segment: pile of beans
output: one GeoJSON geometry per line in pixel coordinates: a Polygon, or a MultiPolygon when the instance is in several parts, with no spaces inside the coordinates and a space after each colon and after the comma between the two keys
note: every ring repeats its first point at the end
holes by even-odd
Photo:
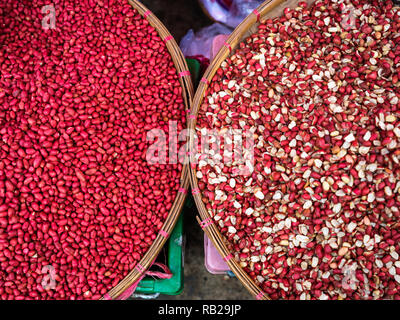
{"type": "Polygon", "coordinates": [[[178,191],[182,165],[149,165],[146,161],[146,151],[150,142],[146,142],[146,133],[153,128],[168,131],[168,122],[172,120],[178,122],[178,131],[185,127],[185,110],[178,75],[165,44],[156,31],[126,0],[53,0],[54,10],[48,8],[48,0],[0,0],[0,265],[0,299],[98,299],[125,277],[147,251],[164,223],[178,191]],[[55,12],[55,25],[51,23],[51,13],[55,12]]]}
{"type": "Polygon", "coordinates": [[[365,299],[400,298],[400,10],[389,1],[368,0],[318,0],[310,6],[301,1],[296,9],[285,9],[282,17],[262,21],[255,33],[245,39],[230,57],[223,62],[210,83],[199,112],[196,130],[233,128],[251,130],[254,138],[254,166],[247,166],[250,175],[235,175],[236,163],[212,165],[212,157],[206,152],[197,165],[198,183],[205,206],[223,235],[236,260],[267,295],[274,299],[365,299]]]}

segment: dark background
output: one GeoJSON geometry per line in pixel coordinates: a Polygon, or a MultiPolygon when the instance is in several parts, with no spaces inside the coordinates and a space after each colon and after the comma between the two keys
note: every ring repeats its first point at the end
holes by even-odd
{"type": "MultiPolygon", "coordinates": [[[[160,295],[159,299],[168,299],[172,300],[187,299],[208,299],[212,300],[235,299],[252,299],[251,295],[237,279],[222,275],[214,275],[209,273],[204,266],[204,235],[195,218],[198,213],[194,206],[193,209],[184,211],[184,232],[186,236],[185,258],[184,265],[184,289],[181,295],[177,296],[172,296],[160,295]]],[[[178,44],[183,36],[191,29],[198,30],[213,23],[204,13],[200,7],[197,0],[142,0],[141,2],[157,16],[175,38],[178,44]]]]}

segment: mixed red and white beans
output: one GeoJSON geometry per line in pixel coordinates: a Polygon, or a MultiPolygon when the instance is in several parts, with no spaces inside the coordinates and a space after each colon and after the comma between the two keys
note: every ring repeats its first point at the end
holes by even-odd
{"type": "Polygon", "coordinates": [[[244,40],[228,59],[223,62],[210,83],[199,112],[196,130],[233,128],[252,131],[254,139],[254,166],[248,166],[249,176],[235,175],[236,163],[212,165],[213,158],[206,154],[197,165],[198,183],[205,206],[226,239],[235,258],[262,290],[273,299],[363,299],[400,298],[400,10],[389,1],[368,0],[319,0],[309,7],[302,1],[296,9],[286,9],[282,17],[262,21],[256,32],[244,40]]]}

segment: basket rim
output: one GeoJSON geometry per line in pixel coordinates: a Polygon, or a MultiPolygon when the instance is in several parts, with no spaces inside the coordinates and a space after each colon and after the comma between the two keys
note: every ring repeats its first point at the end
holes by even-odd
{"type": "MultiPolygon", "coordinates": [[[[268,0],[264,2],[243,20],[234,30],[218,52],[205,72],[202,80],[197,88],[192,104],[192,113],[194,115],[189,122],[190,135],[189,140],[189,146],[190,160],[191,164],[195,164],[194,157],[195,153],[194,146],[195,139],[194,135],[198,113],[205,97],[205,93],[222,62],[233,54],[240,43],[246,39],[251,28],[259,25],[265,16],[275,9],[289,7],[294,7],[299,2],[296,0],[268,0]]],[[[201,226],[229,267],[250,293],[258,300],[270,300],[270,298],[252,278],[247,274],[236,260],[232,259],[232,255],[227,247],[225,238],[221,233],[215,223],[208,224],[202,227],[202,222],[210,219],[213,221],[202,200],[201,192],[199,192],[198,183],[195,166],[190,165],[190,183],[193,191],[193,196],[200,215],[197,219],[201,226]]],[[[315,0],[308,0],[309,4],[315,0]]]]}
{"type": "MultiPolygon", "coordinates": [[[[187,114],[191,108],[191,104],[194,92],[191,76],[188,72],[189,68],[183,54],[175,40],[161,21],[145,6],[137,0],[128,0],[128,2],[143,18],[147,20],[152,27],[154,27],[160,37],[166,44],[167,49],[173,61],[175,67],[179,75],[179,79],[182,89],[182,96],[187,114]]],[[[143,275],[150,267],[167,241],[167,238],[159,233],[140,261],[136,264],[142,267],[140,272],[135,268],[128,273],[120,282],[99,299],[104,300],[116,299],[140,279],[143,275]]],[[[162,226],[162,230],[169,235],[173,231],[183,207],[187,194],[182,191],[178,191],[169,213],[162,226]]],[[[180,188],[186,190],[189,188],[189,164],[183,164],[180,180],[180,188]]],[[[186,128],[188,124],[188,116],[186,119],[186,128]]]]}

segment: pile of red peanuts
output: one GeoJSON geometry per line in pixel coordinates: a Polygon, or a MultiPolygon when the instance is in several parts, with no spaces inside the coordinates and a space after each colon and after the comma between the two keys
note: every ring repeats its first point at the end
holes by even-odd
{"type": "Polygon", "coordinates": [[[45,0],[1,0],[0,13],[0,299],[99,299],[127,275],[147,251],[164,223],[178,191],[182,164],[147,164],[146,154],[149,144],[146,140],[146,133],[154,128],[167,131],[170,119],[177,122],[179,132],[185,125],[185,110],[178,75],[165,44],[156,31],[126,0],[65,0],[53,1],[51,7],[45,0]]]}

